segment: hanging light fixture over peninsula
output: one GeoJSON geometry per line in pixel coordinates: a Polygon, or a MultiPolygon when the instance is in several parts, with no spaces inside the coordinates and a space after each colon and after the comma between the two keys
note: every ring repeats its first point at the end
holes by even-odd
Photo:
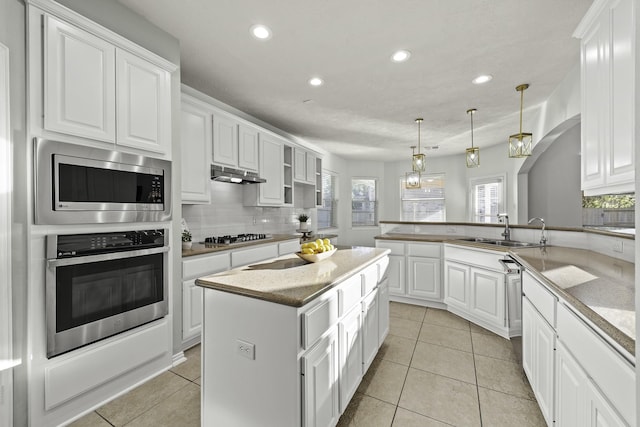
{"type": "Polygon", "coordinates": [[[420,173],[425,172],[426,168],[426,164],[425,155],[421,153],[420,136],[420,126],[424,118],[416,118],[415,121],[418,125],[418,153],[416,154],[414,153],[412,157],[412,171],[420,173]]]}
{"type": "MultiPolygon", "coordinates": [[[[412,171],[405,174],[405,189],[417,189],[421,187],[421,176],[419,172],[412,171]]],[[[412,159],[415,155],[415,150],[416,146],[411,146],[412,152],[413,154],[412,159]]]]}
{"type": "Polygon", "coordinates": [[[532,147],[532,133],[522,133],[522,125],[523,103],[524,90],[528,88],[530,84],[522,84],[516,87],[516,90],[521,93],[520,116],[520,129],[519,133],[509,136],[509,158],[520,158],[530,156],[532,147]]]}
{"type": "Polygon", "coordinates": [[[473,128],[473,116],[478,110],[474,108],[472,108],[467,110],[467,114],[471,115],[470,116],[471,128],[471,147],[466,149],[466,167],[471,168],[478,167],[480,164],[480,158],[479,147],[474,147],[473,128]]]}

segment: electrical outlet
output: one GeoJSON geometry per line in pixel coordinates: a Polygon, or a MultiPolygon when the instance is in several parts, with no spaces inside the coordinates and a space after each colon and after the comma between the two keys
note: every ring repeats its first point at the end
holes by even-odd
{"type": "Polygon", "coordinates": [[[623,241],[621,240],[617,240],[619,241],[614,241],[612,251],[622,253],[623,251],[623,241]]]}
{"type": "Polygon", "coordinates": [[[236,341],[236,350],[238,354],[250,360],[255,360],[255,345],[251,343],[238,339],[236,341]]]}

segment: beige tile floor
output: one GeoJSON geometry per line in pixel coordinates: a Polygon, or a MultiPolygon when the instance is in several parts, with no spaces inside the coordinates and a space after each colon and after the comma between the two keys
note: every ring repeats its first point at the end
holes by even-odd
{"type": "MultiPolygon", "coordinates": [[[[388,427],[409,426],[456,426],[513,427],[545,426],[544,421],[529,385],[515,358],[510,342],[446,311],[391,302],[390,307],[390,332],[350,404],[340,420],[338,426],[388,427]]],[[[187,361],[107,404],[72,424],[73,427],[144,426],[200,426],[200,349],[198,345],[186,352],[187,361]]]]}

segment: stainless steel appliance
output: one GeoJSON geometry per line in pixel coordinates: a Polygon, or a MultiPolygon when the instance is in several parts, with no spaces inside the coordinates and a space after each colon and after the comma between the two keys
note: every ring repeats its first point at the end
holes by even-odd
{"type": "Polygon", "coordinates": [[[228,235],[217,237],[208,237],[204,239],[204,244],[208,246],[215,246],[232,245],[237,243],[241,243],[253,241],[264,240],[268,240],[274,238],[268,234],[259,234],[247,233],[249,234],[228,235]]]}
{"type": "Polygon", "coordinates": [[[261,178],[256,172],[245,171],[232,168],[215,165],[211,165],[211,179],[214,181],[238,184],[256,184],[265,183],[267,179],[261,178]]]}
{"type": "Polygon", "coordinates": [[[46,301],[47,345],[47,357],[52,357],[163,317],[168,313],[168,230],[152,230],[114,232],[68,235],[47,235],[46,301]]]}
{"type": "Polygon", "coordinates": [[[522,359],[522,341],[521,337],[522,331],[522,297],[521,274],[523,267],[513,258],[509,254],[499,261],[503,265],[506,277],[507,295],[508,306],[507,306],[509,326],[510,331],[517,331],[510,338],[514,351],[518,360],[521,365],[522,359]]]}
{"type": "Polygon", "coordinates": [[[34,142],[35,174],[35,223],[40,224],[64,224],[165,221],[171,219],[171,163],[168,161],[130,154],[49,140],[36,138],[34,142]]]}

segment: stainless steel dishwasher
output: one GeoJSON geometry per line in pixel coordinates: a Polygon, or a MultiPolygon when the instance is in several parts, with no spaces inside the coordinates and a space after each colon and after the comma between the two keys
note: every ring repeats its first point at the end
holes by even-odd
{"type": "Polygon", "coordinates": [[[500,262],[504,267],[507,290],[507,311],[509,324],[510,338],[518,361],[521,366],[522,362],[522,290],[521,281],[522,265],[509,255],[506,255],[500,262]]]}

